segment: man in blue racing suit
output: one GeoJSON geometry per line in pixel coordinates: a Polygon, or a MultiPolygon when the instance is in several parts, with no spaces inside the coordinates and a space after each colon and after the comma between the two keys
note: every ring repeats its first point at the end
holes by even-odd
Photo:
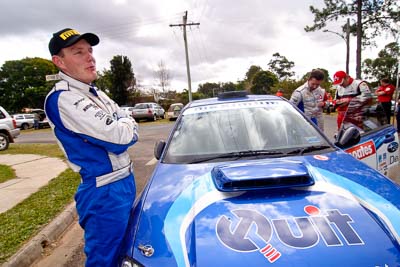
{"type": "Polygon", "coordinates": [[[99,44],[99,37],[91,33],[81,34],[75,30],[67,28],[53,34],[49,44],[49,48],[53,63],[60,69],[59,76],[60,80],[47,95],[45,103],[45,111],[58,142],[73,170],[80,173],[82,181],[77,190],[75,197],[80,224],[84,230],[85,242],[86,266],[117,266],[117,256],[121,241],[127,226],[131,207],[135,198],[135,185],[132,164],[127,149],[138,140],[137,123],[122,110],[103,92],[97,89],[93,83],[97,76],[92,46],[99,44]]]}

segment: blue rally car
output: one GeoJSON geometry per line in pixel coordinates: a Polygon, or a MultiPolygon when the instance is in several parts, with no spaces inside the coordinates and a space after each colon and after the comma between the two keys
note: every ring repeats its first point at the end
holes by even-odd
{"type": "Polygon", "coordinates": [[[355,146],[360,140],[360,132],[354,127],[348,127],[341,132],[334,144],[294,107],[286,100],[273,96],[249,95],[240,92],[226,94],[221,97],[196,101],[188,104],[182,111],[167,141],[161,141],[156,144],[154,154],[159,161],[145,189],[134,205],[128,230],[125,237],[121,254],[121,266],[127,267],[140,266],[152,267],[225,266],[352,266],[389,267],[400,266],[400,186],[379,172],[340,148],[355,146]]]}

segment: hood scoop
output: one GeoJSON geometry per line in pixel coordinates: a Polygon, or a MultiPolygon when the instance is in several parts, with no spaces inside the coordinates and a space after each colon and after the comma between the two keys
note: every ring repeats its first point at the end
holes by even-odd
{"type": "Polygon", "coordinates": [[[287,160],[276,160],[271,161],[248,162],[244,163],[222,165],[216,166],[212,169],[211,173],[214,184],[219,191],[228,192],[237,191],[260,190],[283,188],[300,187],[310,186],[315,183],[306,166],[302,162],[287,160]]]}

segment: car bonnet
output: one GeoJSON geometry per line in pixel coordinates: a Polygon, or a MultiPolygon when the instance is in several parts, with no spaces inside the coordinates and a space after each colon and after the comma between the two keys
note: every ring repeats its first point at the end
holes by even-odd
{"type": "Polygon", "coordinates": [[[326,155],[318,155],[285,159],[272,159],[234,163],[181,165],[159,164],[146,193],[146,201],[140,201],[137,209],[142,208],[141,215],[131,230],[132,246],[130,255],[146,266],[243,266],[251,262],[252,266],[261,266],[271,264],[275,266],[382,266],[396,266],[400,265],[399,237],[400,233],[399,188],[384,177],[342,152],[336,152],[326,155]],[[353,167],[360,171],[348,170],[343,163],[334,165],[339,161],[339,156],[354,163],[353,167]],[[137,247],[150,246],[155,250],[151,257],[145,257],[137,247]],[[279,188],[279,181],[272,187],[262,179],[275,179],[282,180],[283,186],[279,188]],[[244,177],[245,182],[234,187],[229,187],[229,182],[241,180],[237,177],[244,177]],[[377,181],[386,189],[382,191],[376,190],[377,181]],[[284,178],[292,177],[292,186],[288,186],[284,178]],[[217,185],[221,180],[225,182],[224,191],[217,185]],[[249,184],[253,185],[243,191],[240,187],[249,184]],[[297,180],[309,183],[296,186],[297,180]],[[300,176],[309,178],[296,180],[300,176]],[[361,180],[370,180],[363,184],[361,180]]]}

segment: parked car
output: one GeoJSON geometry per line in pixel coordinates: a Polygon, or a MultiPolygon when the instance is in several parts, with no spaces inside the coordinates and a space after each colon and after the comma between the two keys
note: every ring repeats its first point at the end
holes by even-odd
{"type": "Polygon", "coordinates": [[[15,114],[11,116],[15,119],[17,127],[24,130],[31,128],[34,126],[34,114],[15,114]]]}
{"type": "Polygon", "coordinates": [[[127,114],[133,118],[133,111],[134,107],[119,107],[127,113],[127,114]]]}
{"type": "MultiPolygon", "coordinates": [[[[378,108],[379,103],[376,103],[372,105],[366,110],[366,115],[371,116],[376,116],[384,114],[383,108],[379,109],[378,108]]],[[[392,104],[391,109],[391,115],[394,115],[394,112],[396,104],[394,100],[391,100],[392,104]]]]}
{"type": "Polygon", "coordinates": [[[49,128],[50,126],[49,122],[47,118],[44,110],[43,109],[35,108],[27,108],[26,111],[31,113],[35,113],[39,114],[40,118],[38,128],[39,126],[39,129],[45,128],[49,128]]]}
{"type": "Polygon", "coordinates": [[[13,143],[15,138],[20,134],[20,130],[17,126],[16,122],[3,107],[0,106],[0,151],[5,150],[9,147],[9,143],[13,143]]]}
{"type": "Polygon", "coordinates": [[[151,102],[147,102],[149,103],[137,103],[134,107],[132,111],[133,115],[133,118],[138,121],[142,119],[151,120],[155,121],[159,118],[165,119],[165,111],[159,104],[151,102]]]}
{"type": "Polygon", "coordinates": [[[335,112],[336,110],[336,100],[328,101],[330,100],[328,100],[323,108],[323,112],[327,113],[328,114],[332,113],[330,112],[335,112]]]}
{"type": "Polygon", "coordinates": [[[171,104],[167,112],[167,116],[169,120],[176,120],[178,117],[180,113],[184,106],[182,103],[173,103],[175,104],[171,104]]]}
{"type": "MultiPolygon", "coordinates": [[[[360,133],[356,127],[343,128],[334,145],[314,124],[285,99],[270,95],[248,95],[242,92],[221,94],[218,98],[191,101],[182,111],[167,140],[157,142],[154,151],[155,158],[159,160],[145,189],[132,208],[130,222],[123,241],[121,260],[121,266],[248,266],[327,266],[400,266],[400,186],[379,172],[339,148],[359,145],[360,133]]],[[[389,150],[398,151],[393,140],[389,150]]],[[[360,148],[359,154],[366,153],[367,148],[360,148]]]]}
{"type": "Polygon", "coordinates": [[[48,128],[50,128],[50,125],[47,117],[46,116],[43,120],[39,121],[39,129],[48,128]]]}
{"type": "Polygon", "coordinates": [[[35,113],[39,114],[40,117],[40,121],[44,120],[45,117],[46,119],[46,115],[44,110],[42,109],[35,108],[33,109],[26,109],[31,113],[35,113]]]}

